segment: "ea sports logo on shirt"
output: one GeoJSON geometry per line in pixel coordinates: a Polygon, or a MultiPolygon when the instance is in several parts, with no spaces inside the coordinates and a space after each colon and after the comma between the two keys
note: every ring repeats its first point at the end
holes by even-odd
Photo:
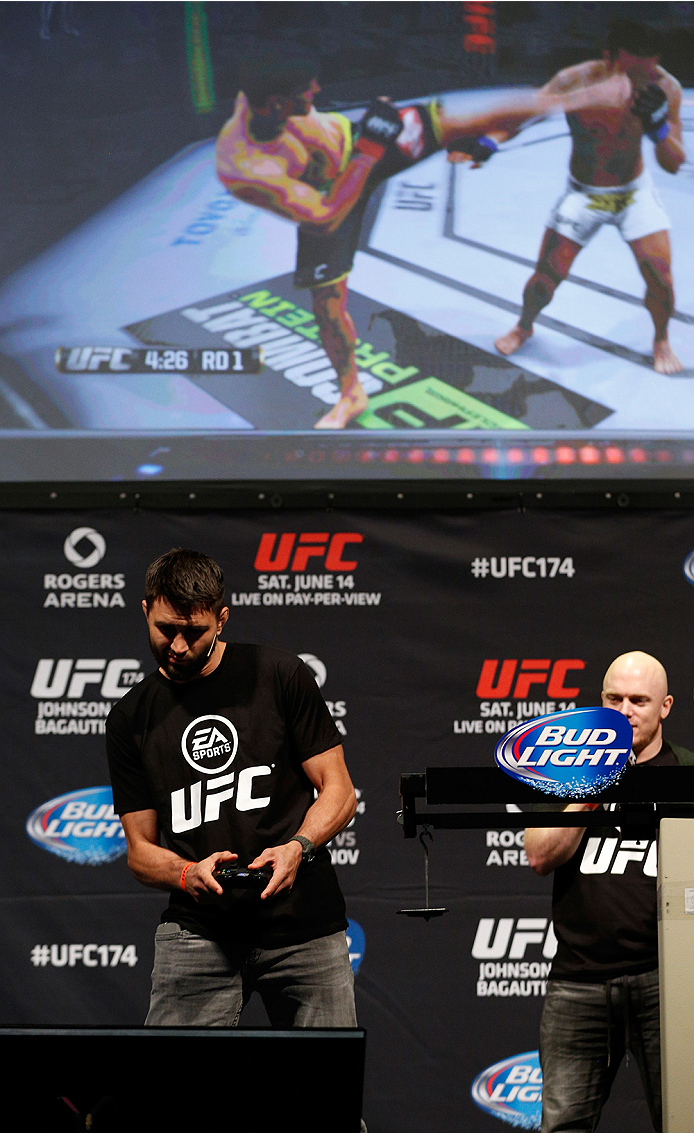
{"type": "Polygon", "coordinates": [[[186,760],[196,771],[211,775],[215,775],[223,771],[232,763],[238,749],[238,734],[234,726],[227,718],[217,715],[206,715],[197,718],[190,723],[183,734],[181,742],[182,752],[186,760]]]}

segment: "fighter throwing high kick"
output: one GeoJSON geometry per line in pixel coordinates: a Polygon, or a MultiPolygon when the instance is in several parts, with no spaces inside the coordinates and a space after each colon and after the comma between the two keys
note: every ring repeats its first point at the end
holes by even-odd
{"type": "Polygon", "coordinates": [[[624,106],[632,94],[625,75],[607,76],[607,82],[564,92],[519,91],[484,114],[462,115],[446,105],[446,100],[397,108],[385,100],[375,100],[356,127],[343,114],[317,112],[312,101],[320,89],[314,60],[291,52],[285,46],[244,61],[234,113],[222,129],[217,144],[217,172],[223,184],[236,197],[296,222],[299,226],[295,287],[311,289],[313,309],[323,345],[340,382],[340,395],[335,405],[316,423],[315,428],[341,429],[365,410],[368,398],[359,380],[355,357],[356,331],[347,309],[347,276],[351,270],[364,214],[371,193],[385,179],[443,149],[484,147],[485,140],[494,148],[489,132],[509,137],[528,119],[552,112],[595,106],[624,106]]]}
{"type": "Polygon", "coordinates": [[[680,118],[681,85],[659,65],[661,36],[649,27],[625,20],[612,25],[603,58],[576,65],[558,73],[543,90],[542,94],[558,96],[592,86],[620,73],[629,77],[634,93],[630,104],[610,109],[587,109],[566,113],[573,141],[568,186],[550,215],[535,270],[524,289],[522,314],[516,326],[496,341],[497,351],[510,356],[532,336],[535,317],[550,302],[557,286],[568,274],[575,257],[604,223],[616,225],[632,250],[646,284],[645,303],[655,327],[653,354],[655,371],[671,375],[684,369],[668,341],[668,322],[674,308],[669,232],[670,224],[642,158],[642,137],[647,136],[655,145],[656,162],[666,171],[675,174],[685,159],[680,118]]]}

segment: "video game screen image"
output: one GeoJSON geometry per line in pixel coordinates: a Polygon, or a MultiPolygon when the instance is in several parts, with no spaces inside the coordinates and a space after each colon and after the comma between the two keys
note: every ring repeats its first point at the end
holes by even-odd
{"type": "Polygon", "coordinates": [[[3,126],[0,258],[0,481],[517,479],[689,476],[694,456],[694,3],[23,3],[0,3],[3,126]]]}

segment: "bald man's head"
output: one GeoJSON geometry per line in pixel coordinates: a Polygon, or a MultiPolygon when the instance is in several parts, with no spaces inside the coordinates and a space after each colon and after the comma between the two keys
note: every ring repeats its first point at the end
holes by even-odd
{"type": "Polygon", "coordinates": [[[620,655],[612,662],[603,678],[602,705],[618,710],[627,717],[633,729],[633,749],[639,762],[644,762],[656,755],[662,744],[662,722],[669,713],[674,699],[668,694],[667,675],[663,665],[654,657],[642,651],[634,651],[620,655]]]}

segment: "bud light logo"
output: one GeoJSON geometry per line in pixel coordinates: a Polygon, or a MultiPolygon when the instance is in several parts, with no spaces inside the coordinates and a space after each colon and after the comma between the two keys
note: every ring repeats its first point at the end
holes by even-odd
{"type": "Polygon", "coordinates": [[[480,1108],[506,1122],[520,1128],[540,1130],[541,1124],[542,1074],[537,1051],[530,1051],[507,1058],[494,1064],[479,1074],[472,1083],[471,1090],[472,1099],[480,1108]]]}
{"type": "Polygon", "coordinates": [[[686,579],[690,584],[694,585],[694,552],[692,550],[686,558],[683,565],[683,569],[686,579]]]}
{"type": "Polygon", "coordinates": [[[563,797],[575,797],[597,793],[618,778],[629,758],[633,737],[632,728],[625,716],[613,709],[601,707],[566,710],[516,725],[496,745],[495,756],[497,765],[513,777],[545,792],[563,797]]]}
{"type": "Polygon", "coordinates": [[[73,791],[46,802],[32,812],[26,822],[26,833],[35,844],[67,860],[78,864],[99,865],[115,860],[126,851],[126,842],[120,821],[114,812],[111,788],[103,786],[73,791]]]}
{"type": "Polygon", "coordinates": [[[348,919],[348,926],[346,934],[350,962],[353,974],[357,975],[363,959],[365,948],[365,935],[361,926],[355,921],[348,919]]]}

